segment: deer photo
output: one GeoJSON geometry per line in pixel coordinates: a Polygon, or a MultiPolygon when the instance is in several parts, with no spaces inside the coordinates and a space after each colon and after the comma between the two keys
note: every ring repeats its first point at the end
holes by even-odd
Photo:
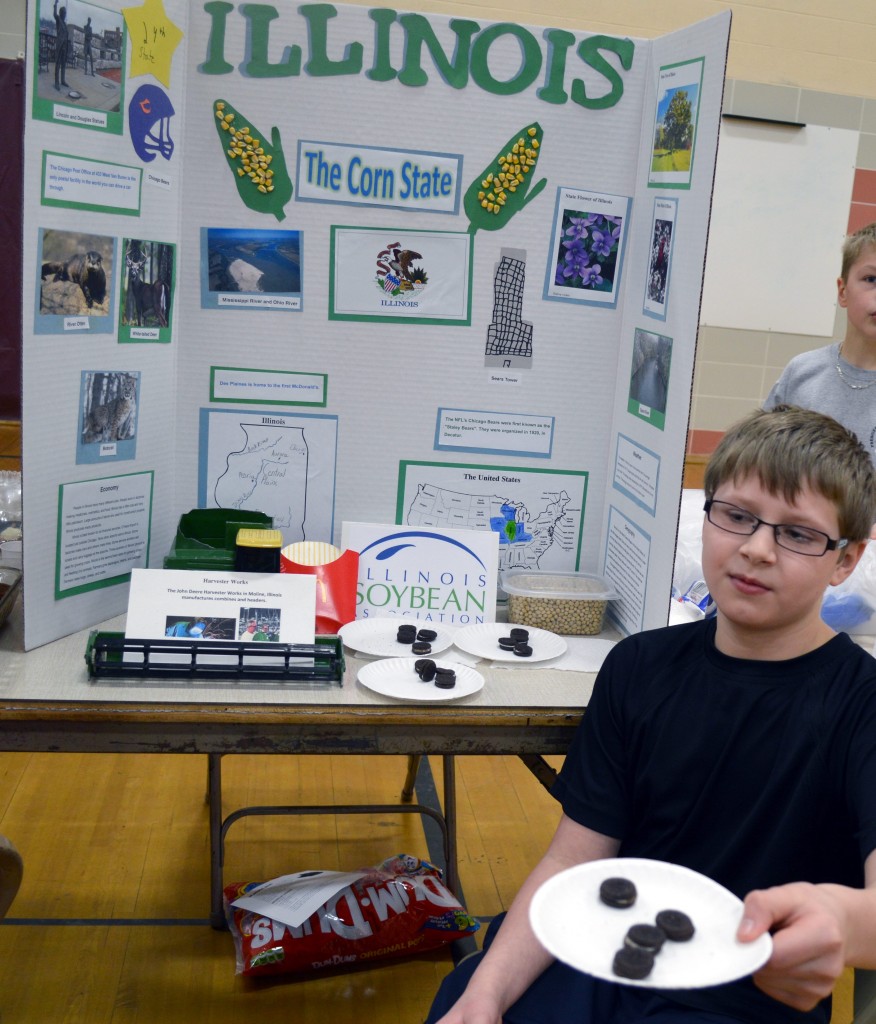
{"type": "Polygon", "coordinates": [[[169,284],[172,262],[172,246],[142,242],[133,238],[127,245],[125,259],[127,274],[127,289],[126,310],[128,325],[148,326],[150,320],[162,327],[168,327],[170,315],[170,289],[169,284]],[[147,266],[153,269],[154,277],[147,282],[147,266]],[[144,246],[148,246],[153,250],[150,254],[144,246]],[[154,265],[157,261],[158,269],[154,274],[154,265]]]}

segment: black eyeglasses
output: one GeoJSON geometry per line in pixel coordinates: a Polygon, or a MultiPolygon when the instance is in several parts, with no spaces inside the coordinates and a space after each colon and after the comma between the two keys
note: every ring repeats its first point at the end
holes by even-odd
{"type": "Polygon", "coordinates": [[[762,524],[772,528],[776,544],[797,554],[815,557],[823,556],[827,551],[841,549],[849,543],[847,539],[832,539],[828,534],[813,528],[795,525],[770,523],[739,507],[729,503],[710,499],[705,502],[704,510],[710,523],[727,532],[739,535],[752,536],[762,524]]]}

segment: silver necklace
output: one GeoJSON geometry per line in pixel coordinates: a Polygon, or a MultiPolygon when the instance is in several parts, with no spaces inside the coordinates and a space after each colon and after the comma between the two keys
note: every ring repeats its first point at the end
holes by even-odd
{"type": "Polygon", "coordinates": [[[840,358],[842,351],[842,344],[840,344],[836,356],[835,367],[837,372],[844,384],[851,389],[856,390],[864,390],[876,385],[876,378],[864,384],[855,384],[848,380],[843,372],[840,363],[840,358]]]}

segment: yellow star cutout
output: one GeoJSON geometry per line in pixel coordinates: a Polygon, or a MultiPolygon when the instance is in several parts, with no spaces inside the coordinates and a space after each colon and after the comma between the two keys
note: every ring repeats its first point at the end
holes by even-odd
{"type": "Polygon", "coordinates": [[[145,0],[142,6],[122,8],[131,43],[131,62],[129,76],[134,77],[151,74],[169,89],[172,57],[183,36],[183,32],[167,17],[162,0],[145,0]]]}

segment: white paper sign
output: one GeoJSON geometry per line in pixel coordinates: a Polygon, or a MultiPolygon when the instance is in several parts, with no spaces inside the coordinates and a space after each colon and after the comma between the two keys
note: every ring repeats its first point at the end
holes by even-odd
{"type": "Polygon", "coordinates": [[[498,563],[498,534],[492,531],[426,528],[343,522],[341,547],[358,551],[357,619],[395,615],[454,626],[495,621],[498,563]]]}
{"type": "Polygon", "coordinates": [[[165,639],[169,638],[226,641],[277,642],[293,644],[313,644],[315,625],[315,576],[275,573],[253,574],[214,573],[185,570],[160,570],[134,569],[132,573],[126,629],[126,636],[138,639],[165,639]]]}
{"type": "Polygon", "coordinates": [[[149,473],[133,473],[61,485],[59,510],[58,541],[56,565],[56,596],[63,596],[100,587],[125,576],[134,565],[145,565],[148,557],[149,541],[149,512],[153,489],[153,475],[149,473]]]}
{"type": "Polygon", "coordinates": [[[68,204],[117,208],[121,211],[139,213],[141,177],[142,173],[139,168],[100,161],[93,161],[66,154],[46,152],[44,156],[44,184],[43,201],[62,201],[68,204]]]}
{"type": "Polygon", "coordinates": [[[439,408],[435,444],[437,450],[468,450],[496,454],[518,454],[549,458],[553,444],[554,417],[449,408],[439,408]]]}
{"type": "Polygon", "coordinates": [[[366,872],[343,872],[315,870],[304,871],[278,877],[251,890],[245,895],[233,901],[232,906],[241,908],[293,927],[298,927],[338,892],[365,876],[366,872]]]}

